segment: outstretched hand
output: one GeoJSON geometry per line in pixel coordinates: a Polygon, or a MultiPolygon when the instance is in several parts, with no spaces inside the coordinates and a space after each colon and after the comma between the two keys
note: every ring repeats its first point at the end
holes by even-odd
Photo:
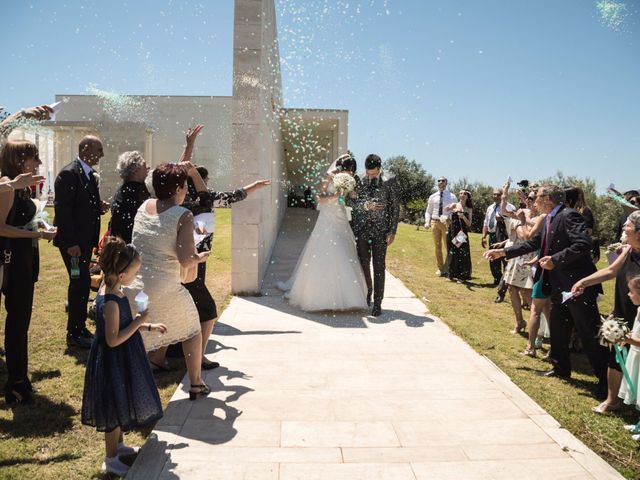
{"type": "Polygon", "coordinates": [[[505,256],[505,253],[503,249],[490,249],[483,253],[483,258],[493,261],[500,258],[505,256]]]}
{"type": "Polygon", "coordinates": [[[556,267],[553,261],[551,256],[546,256],[539,259],[539,266],[546,270],[552,270],[556,267]]]}
{"type": "Polygon", "coordinates": [[[205,126],[202,124],[197,124],[195,127],[189,128],[186,134],[186,140],[187,144],[193,144],[195,141],[198,135],[202,130],[205,126]]]}
{"type": "Polygon", "coordinates": [[[40,121],[41,120],[49,120],[54,112],[50,106],[46,105],[42,105],[40,106],[36,106],[25,109],[22,110],[22,118],[28,118],[40,121]]]}
{"type": "Polygon", "coordinates": [[[34,173],[23,173],[18,175],[17,175],[11,183],[15,189],[22,189],[31,186],[37,185],[45,180],[45,177],[32,174],[34,173]]]}

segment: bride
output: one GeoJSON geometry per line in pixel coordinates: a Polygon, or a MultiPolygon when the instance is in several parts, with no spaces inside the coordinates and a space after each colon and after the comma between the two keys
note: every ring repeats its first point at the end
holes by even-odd
{"type": "Polygon", "coordinates": [[[308,312],[319,311],[341,311],[363,309],[367,308],[365,279],[358,259],[354,236],[350,227],[346,208],[334,189],[333,176],[338,173],[347,173],[354,176],[357,169],[356,161],[350,155],[346,154],[339,157],[331,166],[326,177],[321,186],[318,201],[319,214],[314,228],[300,256],[291,278],[286,283],[278,282],[278,288],[288,291],[287,296],[290,304],[308,312]]]}

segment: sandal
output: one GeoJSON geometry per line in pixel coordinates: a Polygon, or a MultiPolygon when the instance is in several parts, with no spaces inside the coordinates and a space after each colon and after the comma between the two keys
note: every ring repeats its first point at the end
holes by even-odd
{"type": "Polygon", "coordinates": [[[519,334],[525,332],[526,326],[527,326],[527,322],[525,321],[520,322],[522,323],[518,323],[518,324],[514,329],[510,331],[510,333],[515,334],[519,334]]]}
{"type": "Polygon", "coordinates": [[[532,358],[536,358],[536,349],[534,348],[528,349],[530,348],[526,348],[522,353],[521,351],[521,355],[526,356],[528,356],[532,358]]]}
{"type": "Polygon", "coordinates": [[[592,412],[599,414],[602,414],[619,410],[621,407],[621,402],[615,403],[617,404],[610,404],[605,401],[600,404],[599,405],[592,408],[592,412]]]}
{"type": "Polygon", "coordinates": [[[204,383],[196,385],[192,384],[189,391],[189,400],[192,401],[196,400],[200,396],[207,396],[211,391],[210,387],[204,383]]]}

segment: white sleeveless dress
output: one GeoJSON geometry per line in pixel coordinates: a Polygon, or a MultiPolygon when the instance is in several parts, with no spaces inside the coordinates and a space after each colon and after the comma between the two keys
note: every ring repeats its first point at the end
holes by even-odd
{"type": "Polygon", "coordinates": [[[132,242],[143,258],[138,278],[142,283],[141,287],[149,297],[149,308],[148,321],[154,323],[164,323],[167,328],[167,333],[141,331],[146,351],[153,351],[165,346],[187,340],[200,332],[200,326],[198,312],[190,294],[180,281],[180,266],[177,256],[177,240],[178,222],[187,209],[176,205],[159,214],[151,215],[146,212],[147,199],[139,208],[135,218],[132,242]]]}
{"type": "Polygon", "coordinates": [[[300,256],[293,274],[287,282],[278,282],[278,287],[282,290],[288,291],[287,296],[290,304],[308,312],[319,311],[341,311],[363,309],[367,308],[366,297],[366,284],[357,254],[354,236],[348,221],[345,207],[335,199],[330,203],[318,204],[319,215],[314,228],[300,256]]]}

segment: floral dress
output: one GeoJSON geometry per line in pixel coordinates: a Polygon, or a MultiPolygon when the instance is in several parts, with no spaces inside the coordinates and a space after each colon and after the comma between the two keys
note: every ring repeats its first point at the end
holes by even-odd
{"type": "MultiPolygon", "coordinates": [[[[531,266],[524,264],[535,258],[538,252],[532,252],[527,254],[517,257],[508,260],[503,277],[506,284],[521,288],[529,289],[533,289],[533,271],[531,266]]],[[[507,232],[509,238],[507,242],[506,247],[522,243],[522,240],[517,239],[517,235],[516,231],[520,221],[506,216],[505,221],[507,232]]]]}

